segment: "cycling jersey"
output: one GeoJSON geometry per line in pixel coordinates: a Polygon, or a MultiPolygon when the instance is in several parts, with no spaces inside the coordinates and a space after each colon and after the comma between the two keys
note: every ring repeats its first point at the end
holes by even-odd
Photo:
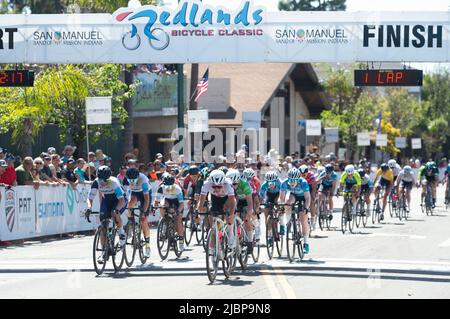
{"type": "Polygon", "coordinates": [[[318,178],[321,179],[320,183],[328,187],[332,186],[332,185],[338,178],[338,176],[336,172],[334,172],[329,176],[325,173],[327,172],[322,172],[319,176],[318,178]]]}
{"type": "Polygon", "coordinates": [[[315,183],[315,176],[313,172],[309,171],[308,172],[304,178],[302,175],[302,179],[303,177],[307,182],[310,185],[314,185],[315,183]]]}
{"type": "Polygon", "coordinates": [[[419,181],[422,177],[426,177],[428,179],[434,178],[434,177],[439,175],[439,171],[438,171],[437,167],[435,167],[431,169],[428,169],[424,164],[419,170],[418,177],[419,181]]]}
{"type": "Polygon", "coordinates": [[[149,181],[148,177],[143,174],[144,173],[139,173],[139,177],[137,183],[132,183],[131,185],[126,177],[123,181],[123,185],[125,189],[125,190],[130,189],[132,193],[142,193],[140,192],[148,193],[150,189],[149,181]]]}
{"type": "Polygon", "coordinates": [[[285,180],[281,185],[281,192],[286,192],[288,191],[296,196],[304,196],[305,193],[309,193],[310,189],[310,187],[307,182],[304,178],[299,178],[295,187],[293,187],[288,183],[289,179],[285,180]]]}
{"type": "Polygon", "coordinates": [[[260,189],[259,196],[263,198],[266,196],[266,193],[272,194],[279,193],[281,188],[281,184],[279,180],[275,180],[277,181],[270,182],[266,181],[262,184],[260,189]]]}
{"type": "Polygon", "coordinates": [[[416,183],[416,178],[414,172],[412,172],[408,174],[405,173],[404,170],[401,170],[399,175],[397,179],[399,181],[396,183],[401,182],[406,182],[410,183],[412,182],[416,183]]]}
{"type": "Polygon", "coordinates": [[[94,199],[98,191],[100,191],[102,195],[102,198],[108,201],[119,199],[122,197],[125,197],[125,193],[119,181],[116,177],[110,177],[105,183],[101,183],[98,178],[95,179],[91,187],[89,195],[89,199],[92,200],[94,199]]]}
{"type": "Polygon", "coordinates": [[[254,177],[248,181],[252,189],[252,195],[257,195],[259,192],[261,186],[261,182],[260,181],[257,177],[254,177]]]}
{"type": "Polygon", "coordinates": [[[183,202],[184,201],[183,192],[180,186],[176,184],[169,186],[162,184],[159,188],[157,194],[156,201],[160,202],[164,196],[165,199],[173,200],[175,199],[179,201],[179,202],[183,202]]]}
{"type": "Polygon", "coordinates": [[[397,165],[392,169],[394,177],[397,177],[400,173],[401,169],[402,170],[399,164],[395,164],[397,165]]]}
{"type": "Polygon", "coordinates": [[[373,184],[369,176],[367,175],[366,175],[362,178],[361,179],[361,186],[366,186],[367,184],[369,188],[372,188],[373,186],[373,184]]]}
{"type": "Polygon", "coordinates": [[[252,195],[253,192],[251,187],[248,181],[243,179],[241,179],[238,184],[235,190],[235,193],[239,200],[240,199],[245,199],[246,197],[247,196],[252,195]]]}
{"type": "Polygon", "coordinates": [[[351,177],[346,173],[348,172],[344,172],[341,177],[340,181],[341,185],[342,183],[346,183],[346,185],[356,185],[360,186],[361,184],[361,178],[358,172],[355,171],[351,177]]]}
{"type": "Polygon", "coordinates": [[[217,197],[224,197],[233,196],[235,195],[234,190],[232,186],[231,181],[227,180],[226,180],[222,186],[223,187],[217,188],[213,188],[213,184],[214,185],[211,181],[207,181],[203,186],[201,190],[201,195],[206,195],[209,193],[214,196],[217,197]]]}
{"type": "Polygon", "coordinates": [[[200,179],[199,177],[195,182],[193,179],[191,176],[192,175],[187,175],[184,179],[183,184],[183,188],[186,192],[186,196],[190,197],[194,195],[196,187],[200,179]]]}
{"type": "Polygon", "coordinates": [[[394,174],[392,170],[392,169],[389,168],[386,172],[383,172],[381,168],[377,171],[375,179],[379,177],[380,176],[385,180],[391,182],[395,181],[394,180],[394,174]]]}

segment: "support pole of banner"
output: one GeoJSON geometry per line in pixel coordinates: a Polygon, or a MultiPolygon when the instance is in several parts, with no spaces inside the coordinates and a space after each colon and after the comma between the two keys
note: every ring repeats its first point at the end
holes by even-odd
{"type": "Polygon", "coordinates": [[[88,125],[86,122],[86,133],[87,149],[87,156],[88,172],[89,172],[88,175],[89,175],[88,177],[89,183],[91,180],[91,168],[89,164],[89,136],[88,125]]]}
{"type": "MultiPolygon", "coordinates": [[[[178,126],[179,130],[184,128],[184,69],[183,64],[177,64],[178,80],[178,114],[177,118],[178,126]]],[[[180,139],[180,143],[183,139],[181,135],[180,139]]],[[[181,153],[183,154],[184,152],[184,148],[183,148],[181,153]]]]}

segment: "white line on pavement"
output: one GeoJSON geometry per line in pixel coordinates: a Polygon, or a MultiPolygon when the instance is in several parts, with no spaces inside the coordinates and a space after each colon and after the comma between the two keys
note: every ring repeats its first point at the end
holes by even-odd
{"type": "Polygon", "coordinates": [[[403,237],[411,239],[426,239],[426,236],[418,235],[401,234],[389,233],[374,233],[367,236],[372,237],[403,237]]]}

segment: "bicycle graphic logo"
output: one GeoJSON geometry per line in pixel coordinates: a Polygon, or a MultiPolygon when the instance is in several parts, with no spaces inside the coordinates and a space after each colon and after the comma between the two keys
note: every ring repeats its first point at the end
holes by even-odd
{"type": "MultiPolygon", "coordinates": [[[[152,48],[156,50],[161,51],[165,49],[169,46],[170,42],[170,38],[167,32],[160,28],[155,28],[151,29],[152,23],[148,23],[144,29],[144,33],[147,37],[149,43],[152,48]]],[[[125,33],[122,37],[122,45],[127,49],[131,51],[137,50],[141,44],[141,37],[139,36],[137,28],[135,24],[132,24],[132,30],[125,33]]],[[[154,11],[149,10],[145,10],[138,13],[130,17],[129,16],[134,12],[126,12],[119,14],[115,19],[120,22],[124,21],[128,17],[129,21],[139,18],[146,17],[151,19],[153,14],[155,14],[154,11]]]]}

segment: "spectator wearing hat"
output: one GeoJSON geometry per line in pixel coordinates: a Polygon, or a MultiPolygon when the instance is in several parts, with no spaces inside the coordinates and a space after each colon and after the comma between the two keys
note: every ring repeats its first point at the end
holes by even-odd
{"type": "Polygon", "coordinates": [[[17,185],[15,168],[14,164],[15,160],[14,156],[11,154],[6,154],[5,158],[4,156],[4,161],[6,162],[7,166],[5,170],[0,178],[0,183],[2,183],[11,186],[15,186],[17,185]]]}
{"type": "Polygon", "coordinates": [[[87,164],[84,170],[84,174],[87,179],[89,179],[89,181],[94,181],[96,177],[97,174],[96,173],[97,170],[95,168],[94,163],[91,163],[87,164]]]}
{"type": "Polygon", "coordinates": [[[56,149],[53,147],[49,147],[47,151],[47,152],[50,156],[54,154],[57,154],[56,149]]]}
{"type": "Polygon", "coordinates": [[[88,159],[87,163],[90,164],[94,165],[95,168],[95,164],[94,164],[96,157],[94,152],[89,152],[88,155],[88,159]]]}
{"type": "Polygon", "coordinates": [[[4,160],[6,155],[5,153],[6,151],[2,148],[0,146],[0,160],[4,160]]]}
{"type": "Polygon", "coordinates": [[[78,179],[74,171],[76,167],[76,161],[72,158],[67,161],[65,168],[61,171],[61,175],[63,180],[68,183],[74,188],[76,187],[78,179]]]}
{"type": "Polygon", "coordinates": [[[42,168],[40,174],[45,175],[45,180],[47,180],[53,182],[59,182],[56,177],[57,176],[54,176],[49,166],[51,163],[51,158],[49,154],[45,153],[41,153],[41,155],[40,156],[44,163],[42,168]]]}
{"type": "Polygon", "coordinates": [[[58,182],[61,182],[61,160],[59,155],[57,154],[52,154],[51,157],[51,164],[49,164],[49,167],[52,173],[52,176],[55,177],[58,182]]]}
{"type": "Polygon", "coordinates": [[[26,185],[35,185],[36,188],[36,184],[34,181],[31,171],[33,168],[33,159],[30,157],[26,157],[23,161],[22,165],[16,168],[17,181],[17,185],[21,186],[26,185]]]}
{"type": "Polygon", "coordinates": [[[112,158],[110,157],[106,157],[105,160],[105,165],[111,168],[112,164],[112,158]]]}
{"type": "Polygon", "coordinates": [[[65,165],[69,159],[73,159],[73,155],[76,148],[70,145],[66,145],[64,148],[63,152],[63,156],[61,158],[62,164],[65,165]]]}
{"type": "Polygon", "coordinates": [[[119,174],[117,176],[118,179],[123,186],[123,182],[126,177],[127,167],[126,165],[122,165],[119,169],[119,174]]]}
{"type": "Polygon", "coordinates": [[[0,186],[14,186],[14,185],[9,183],[7,179],[5,178],[5,174],[8,167],[8,164],[2,158],[0,161],[0,186]]]}

